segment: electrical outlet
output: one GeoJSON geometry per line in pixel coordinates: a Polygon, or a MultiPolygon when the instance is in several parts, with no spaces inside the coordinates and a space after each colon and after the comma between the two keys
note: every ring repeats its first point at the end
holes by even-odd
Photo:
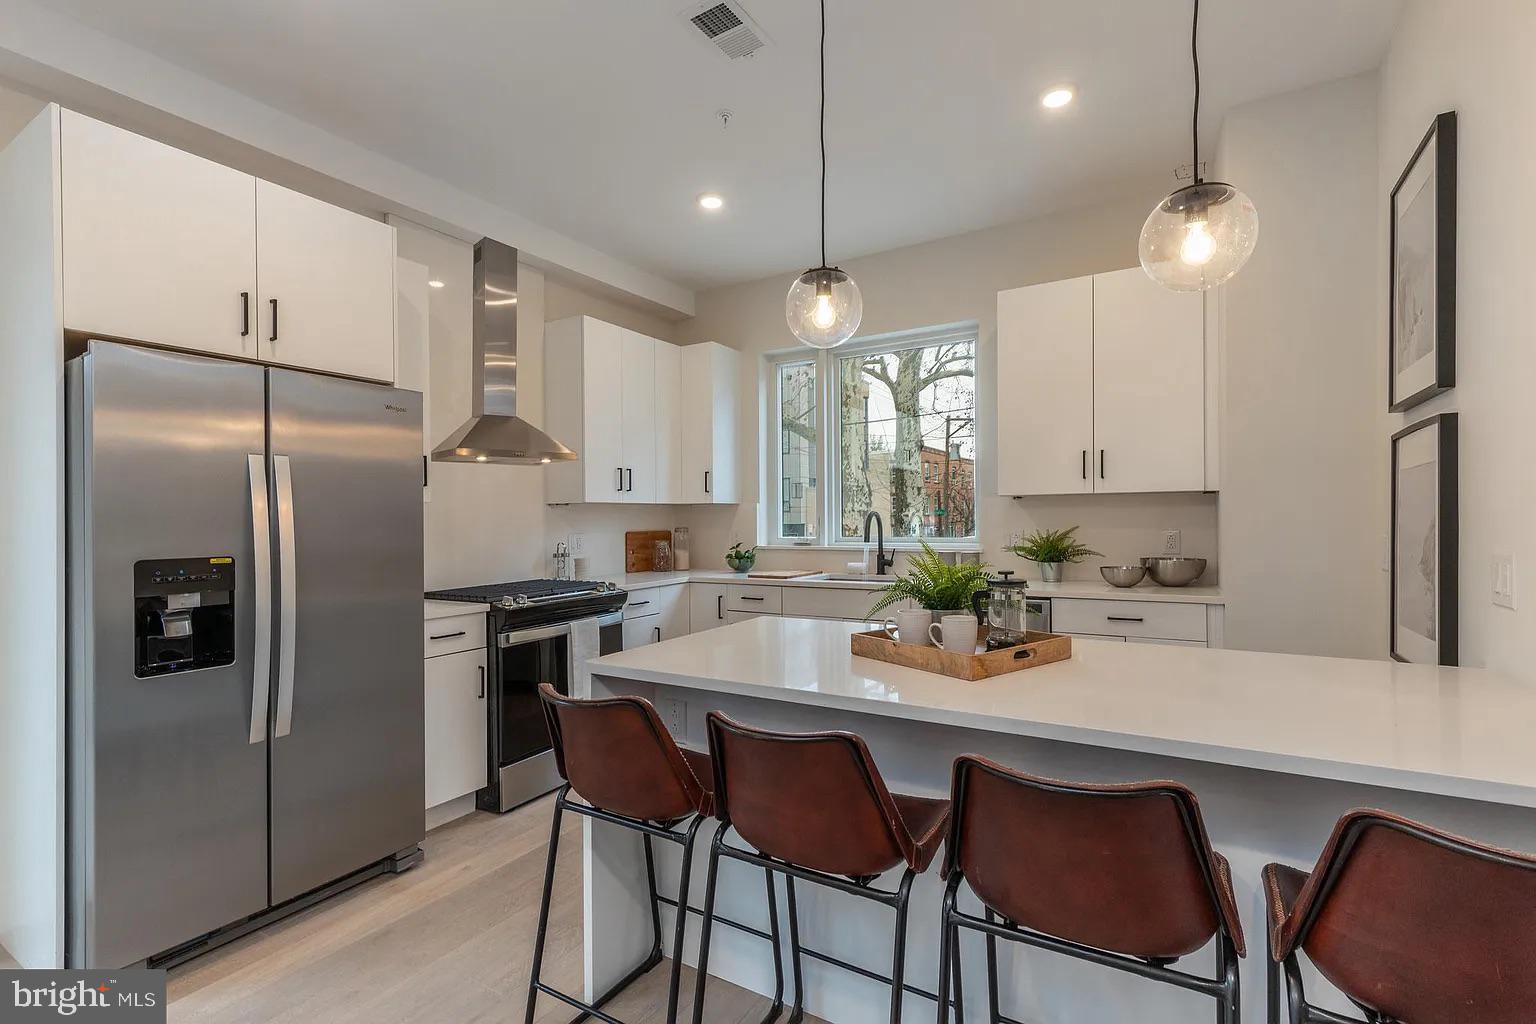
{"type": "Polygon", "coordinates": [[[1168,556],[1179,556],[1181,552],[1181,532],[1177,530],[1163,530],[1162,554],[1168,556]]]}
{"type": "Polygon", "coordinates": [[[1515,563],[1513,555],[1495,555],[1492,561],[1492,600],[1494,605],[1512,610],[1516,608],[1516,584],[1515,563]]]}
{"type": "Polygon", "coordinates": [[[676,740],[683,741],[687,739],[687,701],[675,698],[668,698],[662,701],[662,719],[668,730],[676,740]]]}
{"type": "Polygon", "coordinates": [[[587,558],[586,541],[585,535],[580,533],[571,533],[568,542],[570,552],[573,558],[587,558]]]}
{"type": "Polygon", "coordinates": [[[1011,549],[1019,546],[1022,542],[1022,531],[1015,530],[1010,532],[1007,537],[1007,542],[1006,546],[1011,549]]]}

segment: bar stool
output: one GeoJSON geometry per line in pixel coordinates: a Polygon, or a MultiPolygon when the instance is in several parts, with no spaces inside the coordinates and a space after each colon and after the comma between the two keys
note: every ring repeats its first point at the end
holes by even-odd
{"type": "Polygon", "coordinates": [[[1297,955],[1303,951],[1322,976],[1359,1008],[1369,1024],[1529,1024],[1536,1016],[1536,857],[1494,848],[1381,811],[1353,810],[1340,819],[1311,874],[1279,864],[1266,865],[1262,874],[1268,911],[1269,975],[1269,1021],[1273,1024],[1359,1024],[1306,1002],[1297,955]]]}
{"type": "Polygon", "coordinates": [[[1117,785],[1076,784],[1032,777],[975,755],[964,755],[953,763],[952,812],[942,873],[947,880],[941,922],[939,1023],[943,1024],[951,972],[957,983],[960,928],[986,935],[990,1024],[1019,1024],[999,1011],[997,939],[1022,943],[1214,997],[1219,1024],[1238,1024],[1240,1011],[1238,959],[1246,954],[1227,861],[1212,849],[1193,793],[1177,783],[1160,781],[1117,785]],[[1215,980],[1172,969],[1173,962],[1204,947],[1214,936],[1217,956],[1215,980]],[[956,909],[957,891],[965,881],[986,910],[981,918],[956,909]]]}
{"type": "Polygon", "coordinates": [[[908,990],[934,998],[933,994],[904,985],[906,924],[912,879],[929,867],[939,847],[950,810],[948,800],[890,794],[862,738],[847,732],[787,733],[751,728],[715,711],[706,716],[714,771],[715,815],[721,821],[710,850],[692,1024],[702,1024],[719,863],[725,858],[760,866],[770,871],[770,906],[773,873],[785,876],[795,995],[790,1024],[804,1019],[802,954],[891,985],[890,1022],[898,1024],[903,993],[908,990]],[[796,878],[894,908],[896,914],[892,971],[889,977],[800,946],[796,904],[796,878]],[[878,890],[871,883],[896,866],[905,868],[895,891],[878,890]],[[753,850],[743,850],[724,841],[732,828],[753,850]]]}
{"type": "MultiPolygon", "coordinates": [[[[526,1024],[533,1024],[537,997],[541,992],[581,1011],[578,1021],[590,1015],[609,1024],[624,1024],[600,1008],[662,959],[661,904],[677,907],[666,1022],[676,1022],[682,951],[688,912],[687,891],[696,834],[713,809],[708,782],[713,777],[710,756],[677,746],[650,702],[634,695],[587,701],[562,695],[547,683],[538,687],[559,773],[565,781],[556,798],[526,1006],[526,1024]],[[653,945],[644,959],[591,1005],[540,981],[562,819],[566,810],[642,833],[652,915],[653,945]],[[682,847],[678,900],[668,900],[657,892],[652,839],[662,839],[682,847]],[[573,790],[585,803],[570,800],[573,790]]],[[[778,967],[779,934],[771,874],[767,876],[771,933],[754,932],[771,941],[778,967]]]]}

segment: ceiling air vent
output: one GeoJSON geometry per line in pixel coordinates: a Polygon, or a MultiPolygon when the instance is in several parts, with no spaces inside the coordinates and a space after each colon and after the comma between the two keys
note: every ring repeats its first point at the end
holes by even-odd
{"type": "Polygon", "coordinates": [[[767,36],[740,4],[730,0],[723,2],[706,2],[695,4],[682,13],[694,28],[730,59],[749,57],[768,43],[767,36]]]}

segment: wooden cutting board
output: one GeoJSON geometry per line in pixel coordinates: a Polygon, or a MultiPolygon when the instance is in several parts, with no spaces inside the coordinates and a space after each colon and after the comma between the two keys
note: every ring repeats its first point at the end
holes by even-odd
{"type": "Polygon", "coordinates": [[[652,530],[648,531],[629,531],[625,533],[625,573],[650,572],[655,571],[655,544],[659,541],[672,542],[672,534],[670,530],[652,530]]]}

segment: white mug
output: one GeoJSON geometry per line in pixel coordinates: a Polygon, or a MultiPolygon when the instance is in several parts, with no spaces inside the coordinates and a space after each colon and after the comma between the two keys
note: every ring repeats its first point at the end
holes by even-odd
{"type": "Polygon", "coordinates": [[[887,636],[898,642],[920,646],[928,646],[930,641],[928,628],[932,623],[932,612],[923,609],[899,611],[884,621],[884,630],[887,636]]]}
{"type": "Polygon", "coordinates": [[[929,635],[935,644],[939,644],[945,651],[970,655],[976,652],[979,622],[975,616],[970,614],[943,615],[938,623],[931,623],[929,627],[929,635]]]}

